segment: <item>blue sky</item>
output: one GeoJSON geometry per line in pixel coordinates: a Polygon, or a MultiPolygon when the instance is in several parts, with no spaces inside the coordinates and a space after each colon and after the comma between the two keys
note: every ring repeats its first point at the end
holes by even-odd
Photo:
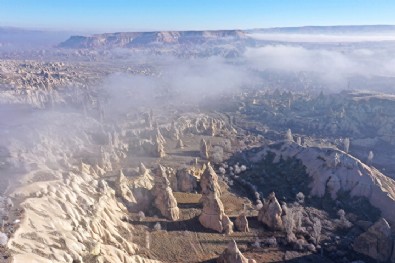
{"type": "Polygon", "coordinates": [[[92,31],[100,32],[107,31],[160,30],[217,29],[242,29],[268,27],[315,25],[345,25],[378,24],[395,24],[395,1],[389,0],[251,0],[113,0],[0,0],[0,26],[9,26],[31,28],[63,30],[92,31]]]}

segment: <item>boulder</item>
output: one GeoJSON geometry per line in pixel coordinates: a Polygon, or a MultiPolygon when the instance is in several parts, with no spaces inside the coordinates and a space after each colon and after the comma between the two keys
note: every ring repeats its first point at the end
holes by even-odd
{"type": "Polygon", "coordinates": [[[379,262],[386,262],[390,259],[392,251],[393,245],[393,241],[391,235],[391,229],[387,221],[383,218],[381,218],[364,233],[359,236],[354,240],[353,249],[357,252],[366,255],[379,262]]]}
{"type": "Polygon", "coordinates": [[[256,261],[252,259],[247,259],[240,251],[237,246],[236,242],[233,239],[228,245],[227,247],[217,260],[217,263],[256,263],[256,261]]]}
{"type": "Polygon", "coordinates": [[[258,221],[260,221],[265,224],[265,225],[271,229],[281,229],[283,225],[281,217],[282,213],[282,209],[276,197],[274,192],[272,192],[268,197],[265,201],[264,199],[263,205],[259,212],[258,217],[258,221]]]}

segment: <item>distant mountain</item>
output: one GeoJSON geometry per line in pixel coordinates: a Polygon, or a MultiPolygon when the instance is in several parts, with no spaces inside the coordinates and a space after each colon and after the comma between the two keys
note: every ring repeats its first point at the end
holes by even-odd
{"type": "Polygon", "coordinates": [[[247,33],[284,33],[307,34],[361,34],[384,33],[395,33],[395,25],[358,25],[344,26],[340,25],[338,26],[314,26],[292,27],[281,27],[257,29],[246,30],[247,33]]]}
{"type": "Polygon", "coordinates": [[[67,40],[61,43],[58,47],[67,48],[128,48],[144,46],[167,45],[192,45],[208,43],[224,43],[237,40],[242,40],[247,38],[244,32],[240,30],[218,30],[216,31],[168,31],[146,32],[125,32],[113,33],[97,34],[90,36],[72,36],[67,40]]]}

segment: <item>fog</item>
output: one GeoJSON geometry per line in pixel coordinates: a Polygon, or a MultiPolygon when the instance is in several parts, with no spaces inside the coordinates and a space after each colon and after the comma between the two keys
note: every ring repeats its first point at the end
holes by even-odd
{"type": "Polygon", "coordinates": [[[252,33],[247,35],[254,39],[259,40],[278,41],[287,42],[310,43],[331,43],[335,42],[340,43],[366,42],[389,41],[395,41],[395,35],[387,33],[387,34],[382,33],[372,34],[360,34],[362,35],[354,34],[295,34],[267,33],[252,33]]]}
{"type": "Polygon", "coordinates": [[[275,70],[286,73],[295,72],[309,72],[314,73],[321,78],[324,84],[326,83],[331,84],[333,90],[340,90],[345,88],[346,82],[349,77],[358,76],[362,77],[383,76],[390,77],[395,76],[395,57],[392,48],[387,49],[363,47],[365,48],[327,48],[319,46],[311,48],[307,48],[300,45],[288,45],[281,44],[277,45],[268,45],[257,48],[248,48],[244,54],[246,61],[254,68],[260,70],[275,70]]]}

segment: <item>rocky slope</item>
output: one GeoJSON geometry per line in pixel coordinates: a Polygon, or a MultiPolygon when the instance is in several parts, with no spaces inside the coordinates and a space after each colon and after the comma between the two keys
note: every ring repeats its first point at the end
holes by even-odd
{"type": "Polygon", "coordinates": [[[378,208],[391,225],[395,225],[395,188],[395,181],[381,173],[373,167],[370,167],[354,157],[342,151],[336,150],[330,148],[326,149],[315,147],[304,147],[293,142],[287,141],[272,147],[267,147],[261,151],[255,156],[253,161],[258,162],[270,152],[275,153],[275,162],[282,158],[295,158],[301,160],[308,174],[312,180],[310,187],[312,195],[322,197],[328,193],[332,199],[336,200],[339,193],[349,193],[351,197],[366,197],[372,205],[378,208]]]}
{"type": "Polygon", "coordinates": [[[66,48],[76,48],[80,49],[89,48],[99,48],[103,49],[114,48],[124,48],[141,47],[153,45],[172,45],[176,44],[183,45],[197,45],[207,43],[209,42],[216,43],[241,40],[246,38],[244,32],[237,30],[220,30],[218,31],[169,31],[147,32],[136,32],[114,33],[99,34],[90,36],[73,36],[59,45],[59,47],[66,48]]]}

